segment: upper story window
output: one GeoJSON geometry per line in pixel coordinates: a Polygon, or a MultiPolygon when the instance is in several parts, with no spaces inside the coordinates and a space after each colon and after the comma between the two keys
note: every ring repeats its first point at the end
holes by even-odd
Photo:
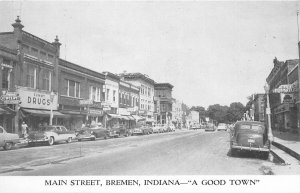
{"type": "Polygon", "coordinates": [[[40,57],[43,59],[47,59],[47,54],[45,52],[41,51],[40,52],[40,57]]]}
{"type": "Polygon", "coordinates": [[[109,93],[110,89],[106,89],[106,100],[109,101],[109,93]]]}
{"type": "Polygon", "coordinates": [[[7,68],[4,68],[2,71],[2,88],[4,89],[8,89],[9,87],[9,70],[11,69],[7,68]]]}
{"type": "Polygon", "coordinates": [[[101,88],[96,87],[92,86],[90,86],[90,99],[94,101],[100,102],[101,100],[101,88]]]}
{"type": "Polygon", "coordinates": [[[35,56],[38,56],[38,51],[39,53],[38,49],[32,47],[31,50],[31,54],[35,56]]]}
{"type": "Polygon", "coordinates": [[[30,65],[28,65],[27,70],[27,74],[26,81],[27,87],[34,88],[35,90],[36,86],[36,68],[30,65]]]}
{"type": "Polygon", "coordinates": [[[113,102],[116,102],[116,90],[113,90],[113,102]]]}
{"type": "Polygon", "coordinates": [[[72,80],[67,80],[66,78],[64,82],[65,86],[64,84],[65,87],[64,94],[67,96],[78,98],[80,98],[80,83],[72,80]]]}
{"type": "Polygon", "coordinates": [[[42,90],[46,90],[50,91],[51,89],[51,72],[48,70],[44,70],[42,74],[42,90]]]}

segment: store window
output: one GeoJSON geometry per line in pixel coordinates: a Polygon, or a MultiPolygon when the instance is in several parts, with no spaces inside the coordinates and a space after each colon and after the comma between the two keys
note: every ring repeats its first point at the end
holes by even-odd
{"type": "Polygon", "coordinates": [[[48,70],[44,70],[42,76],[42,90],[45,90],[50,91],[51,89],[51,72],[48,70]]]}
{"type": "Polygon", "coordinates": [[[106,89],[106,94],[107,92],[106,96],[106,100],[109,101],[109,93],[110,89],[106,89]]]}
{"type": "Polygon", "coordinates": [[[27,69],[27,87],[34,88],[35,90],[36,86],[36,68],[30,65],[29,65],[27,69]]]}

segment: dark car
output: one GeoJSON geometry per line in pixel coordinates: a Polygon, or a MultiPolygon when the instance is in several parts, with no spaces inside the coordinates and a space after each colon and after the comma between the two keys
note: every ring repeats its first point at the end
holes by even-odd
{"type": "Polygon", "coordinates": [[[93,126],[88,126],[76,131],[76,136],[78,141],[81,141],[86,139],[89,140],[95,140],[96,138],[100,138],[107,139],[108,137],[108,130],[100,125],[95,125],[93,126]]]}
{"type": "Polygon", "coordinates": [[[205,131],[210,131],[214,132],[216,129],[214,124],[210,123],[209,123],[205,125],[205,131]]]}
{"type": "Polygon", "coordinates": [[[132,135],[145,135],[152,134],[153,132],[153,130],[151,126],[147,125],[140,125],[142,126],[133,129],[132,131],[132,135]]]}
{"type": "Polygon", "coordinates": [[[264,159],[267,159],[269,155],[270,149],[270,142],[268,139],[267,134],[267,130],[264,125],[265,124],[260,122],[254,121],[240,121],[236,123],[235,123],[234,127],[230,133],[230,147],[232,155],[237,155],[235,154],[239,151],[249,151],[253,152],[258,153],[263,156],[264,159]]]}
{"type": "Polygon", "coordinates": [[[126,128],[126,126],[124,125],[119,125],[108,129],[108,136],[111,138],[124,136],[127,137],[131,135],[132,133],[130,129],[126,128]]]}

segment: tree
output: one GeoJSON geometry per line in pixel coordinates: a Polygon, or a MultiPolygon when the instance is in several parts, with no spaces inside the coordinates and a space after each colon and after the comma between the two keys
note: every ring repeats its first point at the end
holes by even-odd
{"type": "Polygon", "coordinates": [[[227,117],[227,112],[229,108],[228,106],[222,106],[218,104],[213,104],[215,105],[210,105],[207,110],[207,114],[209,118],[215,120],[220,123],[221,122],[228,122],[227,117]]]}
{"type": "Polygon", "coordinates": [[[227,117],[229,122],[234,122],[241,119],[242,118],[245,111],[245,107],[242,103],[238,102],[235,102],[231,103],[227,113],[227,117]]]}

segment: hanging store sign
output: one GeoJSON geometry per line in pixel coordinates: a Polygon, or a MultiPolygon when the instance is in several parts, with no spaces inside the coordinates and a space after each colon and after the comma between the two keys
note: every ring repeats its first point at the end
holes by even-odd
{"type": "Polygon", "coordinates": [[[4,92],[2,96],[1,94],[0,101],[4,104],[19,104],[20,102],[20,97],[18,93],[14,92],[4,92]]]}
{"type": "Polygon", "coordinates": [[[52,103],[51,100],[50,92],[44,91],[46,92],[39,91],[35,91],[25,89],[27,88],[22,88],[20,87],[16,89],[20,97],[20,101],[21,101],[20,107],[29,108],[42,109],[51,110],[57,110],[58,108],[58,99],[57,94],[54,94],[53,101],[52,103]]]}
{"type": "Polygon", "coordinates": [[[88,99],[81,99],[83,100],[79,100],[79,104],[82,106],[92,105],[93,103],[93,101],[88,99]]]}
{"type": "Polygon", "coordinates": [[[281,103],[295,103],[294,95],[292,94],[285,94],[281,93],[281,103]]]}
{"type": "Polygon", "coordinates": [[[297,82],[295,82],[292,84],[280,85],[278,88],[274,89],[273,88],[273,93],[294,93],[298,91],[298,86],[297,82]]]}

